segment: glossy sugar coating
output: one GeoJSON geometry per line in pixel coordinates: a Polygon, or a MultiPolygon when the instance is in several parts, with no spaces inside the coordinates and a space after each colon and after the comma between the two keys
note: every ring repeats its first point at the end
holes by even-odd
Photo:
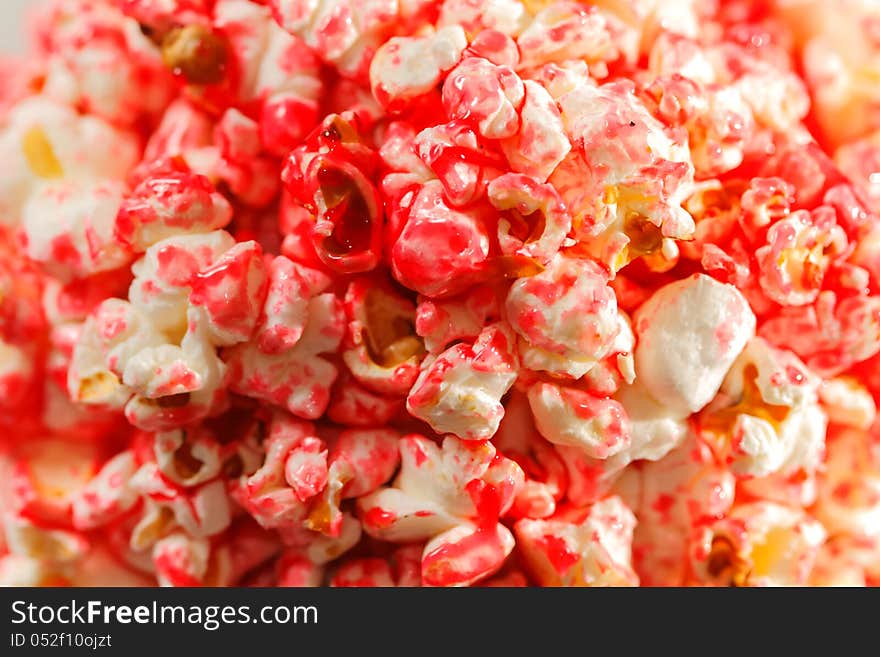
{"type": "Polygon", "coordinates": [[[873,585],[880,583],[880,295],[880,114],[880,11],[870,0],[621,0],[586,3],[559,0],[54,0],[33,15],[29,54],[0,61],[0,533],[0,583],[18,585],[396,586],[873,585]]]}

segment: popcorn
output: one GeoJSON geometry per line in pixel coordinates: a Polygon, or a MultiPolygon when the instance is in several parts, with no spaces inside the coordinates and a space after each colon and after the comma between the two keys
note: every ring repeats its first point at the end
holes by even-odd
{"type": "Polygon", "coordinates": [[[490,438],[497,429],[504,412],[500,400],[516,379],[518,366],[511,333],[500,324],[487,326],[472,345],[457,344],[435,357],[429,356],[423,361],[420,374],[414,383],[407,398],[407,410],[413,415],[427,422],[439,433],[451,433],[465,440],[484,440],[490,438]]]}
{"type": "Polygon", "coordinates": [[[123,201],[115,219],[114,238],[138,252],[143,252],[156,243],[173,236],[194,233],[205,233],[224,228],[231,219],[232,209],[225,197],[218,193],[204,176],[183,171],[148,178],[140,183],[123,201]]]}
{"type": "Polygon", "coordinates": [[[504,254],[525,256],[544,264],[548,263],[564,244],[566,236],[571,227],[571,219],[557,193],[551,186],[539,184],[535,179],[516,174],[504,174],[491,182],[487,188],[488,199],[496,209],[509,212],[508,216],[499,221],[498,241],[504,254]],[[540,234],[535,234],[542,223],[544,228],[540,234]]]}
{"type": "Polygon", "coordinates": [[[390,395],[403,394],[409,391],[418,375],[420,357],[424,352],[422,342],[415,334],[415,307],[386,284],[360,279],[349,285],[346,295],[346,303],[350,337],[353,347],[343,352],[342,357],[355,379],[368,388],[376,392],[390,395]]]}
{"type": "Polygon", "coordinates": [[[140,30],[137,22],[123,15],[112,4],[90,0],[74,0],[70,2],[54,2],[40,25],[42,47],[47,51],[46,76],[42,91],[43,95],[121,126],[134,126],[140,119],[153,117],[164,107],[170,96],[169,81],[157,49],[140,30]]]}
{"type": "Polygon", "coordinates": [[[707,404],[718,390],[727,371],[755,330],[755,318],[746,301],[733,286],[721,284],[704,275],[696,275],[661,288],[634,315],[634,325],[638,340],[635,355],[637,376],[651,395],[674,411],[684,414],[695,412],[707,404]]]}
{"type": "Polygon", "coordinates": [[[729,516],[705,531],[694,547],[694,567],[699,580],[709,584],[747,586],[790,586],[805,585],[816,560],[818,550],[826,535],[822,525],[801,511],[769,503],[758,502],[735,507],[729,516]]]}
{"type": "Polygon", "coordinates": [[[711,434],[729,431],[730,446],[721,448],[732,460],[731,468],[735,473],[763,476],[776,472],[790,474],[800,468],[813,472],[821,461],[827,420],[817,404],[818,379],[792,353],[772,348],[761,338],[753,338],[735,362],[722,385],[719,401],[724,397],[739,402],[714,413],[710,411],[701,428],[711,434]],[[732,422],[732,427],[725,428],[724,424],[732,422]]]}
{"type": "Polygon", "coordinates": [[[608,17],[594,7],[586,8],[572,2],[559,2],[551,5],[539,12],[516,39],[521,53],[521,66],[526,69],[550,62],[581,59],[589,65],[594,66],[615,60],[620,54],[608,17]]]}
{"type": "Polygon", "coordinates": [[[369,534],[387,540],[405,542],[429,539],[424,548],[421,567],[423,584],[431,586],[467,585],[492,574],[499,568],[513,547],[513,536],[497,519],[509,507],[522,478],[522,471],[513,462],[499,456],[489,442],[470,443],[448,435],[439,447],[424,437],[412,435],[400,439],[401,470],[393,487],[383,488],[358,500],[359,513],[369,534]]]}
{"type": "Polygon", "coordinates": [[[591,261],[571,259],[558,254],[543,272],[531,277],[520,279],[513,284],[506,300],[505,307],[512,326],[525,342],[522,352],[523,365],[530,368],[579,379],[608,353],[619,329],[616,317],[616,298],[603,271],[591,261]]]}
{"type": "Polygon", "coordinates": [[[499,586],[872,585],[880,582],[876,402],[880,397],[880,240],[876,111],[877,11],[861,0],[712,3],[618,0],[592,6],[565,0],[215,0],[53,0],[35,15],[32,54],[0,62],[0,423],[8,439],[0,442],[0,583],[20,585],[307,586],[499,586]]]}
{"type": "Polygon", "coordinates": [[[688,583],[691,566],[688,556],[695,538],[708,522],[726,517],[734,500],[735,478],[714,456],[709,448],[690,433],[677,448],[662,459],[645,463],[639,470],[626,470],[616,485],[616,490],[629,501],[639,520],[633,539],[634,566],[644,586],[682,586],[688,583]]]}
{"type": "Polygon", "coordinates": [[[880,532],[880,508],[877,504],[880,483],[875,456],[876,448],[873,434],[865,434],[855,429],[844,429],[832,433],[829,437],[824,472],[820,478],[816,515],[830,533],[875,538],[880,532]]]}
{"type": "Polygon", "coordinates": [[[599,398],[577,389],[564,388],[548,383],[539,383],[529,388],[529,401],[538,430],[549,442],[580,448],[590,458],[603,459],[612,456],[628,446],[630,438],[629,422],[623,407],[617,400],[599,398]]]}
{"type": "Polygon", "coordinates": [[[444,74],[457,64],[468,43],[463,29],[457,25],[440,28],[433,34],[422,37],[395,37],[387,41],[376,53],[370,66],[370,79],[373,95],[384,108],[393,108],[394,104],[423,95],[435,87],[444,74]]]}
{"type": "Polygon", "coordinates": [[[450,119],[473,124],[481,135],[488,139],[501,139],[515,135],[519,130],[517,111],[524,101],[525,91],[522,80],[507,66],[497,66],[485,59],[477,57],[469,57],[462,60],[447,76],[443,84],[442,97],[443,106],[450,119]]]}
{"type": "Polygon", "coordinates": [[[618,497],[610,497],[591,506],[586,513],[580,513],[578,517],[543,520],[519,520],[516,525],[516,535],[529,568],[543,586],[637,586],[638,578],[631,566],[631,541],[636,518],[618,497]]]}
{"type": "Polygon", "coordinates": [[[783,305],[803,305],[815,300],[818,295],[825,274],[835,256],[846,251],[846,237],[842,228],[836,225],[834,213],[828,208],[819,208],[811,214],[804,211],[796,211],[784,219],[773,224],[767,234],[767,244],[756,251],[760,274],[759,281],[762,289],[769,298],[783,305]],[[827,212],[818,212],[823,209],[827,212]]]}
{"type": "Polygon", "coordinates": [[[330,388],[338,373],[337,367],[320,355],[336,350],[342,340],[344,329],[343,311],[340,302],[330,293],[311,298],[308,307],[308,321],[300,338],[294,346],[281,352],[267,353],[252,341],[241,343],[225,351],[224,357],[231,388],[234,392],[259,399],[286,409],[295,415],[308,419],[320,418],[329,403],[330,388]]]}
{"type": "Polygon", "coordinates": [[[820,402],[829,422],[864,430],[869,428],[876,418],[876,405],[873,398],[866,388],[857,381],[848,377],[839,377],[823,381],[818,391],[820,402]]]}
{"type": "Polygon", "coordinates": [[[500,147],[513,171],[531,176],[544,183],[570,151],[572,146],[565,133],[560,113],[553,98],[544,87],[532,80],[523,80],[524,98],[519,116],[520,120],[519,131],[500,142],[500,147]]]}
{"type": "Polygon", "coordinates": [[[566,133],[575,147],[555,170],[549,179],[559,192],[572,214],[574,234],[588,252],[612,271],[616,271],[634,258],[645,255],[673,260],[676,255],[674,240],[690,238],[694,230],[693,219],[679,205],[692,190],[693,168],[683,136],[665,128],[638,99],[631,84],[620,81],[600,86],[585,82],[577,85],[557,99],[566,133]],[[614,134],[616,139],[608,140],[607,134],[614,134]],[[591,171],[585,181],[584,171],[591,171]]]}
{"type": "Polygon", "coordinates": [[[68,181],[73,184],[82,184],[91,181],[116,181],[122,179],[139,157],[137,137],[132,133],[115,128],[98,118],[89,115],[81,116],[74,110],[41,97],[34,97],[22,101],[0,119],[0,153],[7,164],[0,186],[0,218],[5,225],[16,226],[21,223],[24,206],[44,185],[68,181]]]}

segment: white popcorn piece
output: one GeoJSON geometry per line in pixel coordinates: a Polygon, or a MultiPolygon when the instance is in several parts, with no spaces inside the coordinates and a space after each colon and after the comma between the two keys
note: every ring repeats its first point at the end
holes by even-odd
{"type": "Polygon", "coordinates": [[[512,495],[524,477],[519,467],[504,458],[502,463],[493,463],[497,453],[490,442],[470,443],[451,436],[444,438],[441,446],[425,438],[413,434],[400,439],[401,469],[392,486],[382,488],[357,500],[357,506],[366,532],[381,539],[396,542],[410,542],[427,539],[461,524],[476,520],[479,510],[467,489],[468,484],[477,480],[491,482],[499,472],[511,478],[503,487],[496,486],[500,499],[500,513],[504,512],[513,501],[512,495]]]}
{"type": "Polygon", "coordinates": [[[813,404],[792,410],[784,422],[777,428],[766,420],[747,414],[738,415],[732,430],[734,461],[730,467],[738,474],[762,477],[776,472],[789,473],[800,467],[813,471],[821,461],[824,445],[826,419],[821,410],[813,404]]]}
{"type": "Polygon", "coordinates": [[[509,529],[500,523],[488,530],[467,523],[456,526],[430,539],[424,547],[421,571],[422,586],[439,586],[466,587],[490,576],[499,570],[515,545],[515,540],[509,529]]]}
{"type": "Polygon", "coordinates": [[[393,37],[382,45],[373,57],[370,67],[371,86],[376,99],[384,106],[393,105],[395,101],[403,101],[422,95],[436,86],[443,75],[458,63],[467,44],[467,39],[464,31],[458,24],[441,28],[434,33],[423,37],[393,37]]]}
{"type": "Polygon", "coordinates": [[[40,559],[18,554],[8,553],[0,557],[0,587],[23,587],[62,586],[68,584],[69,580],[66,576],[68,569],[59,567],[40,559]]]}
{"type": "Polygon", "coordinates": [[[152,556],[159,585],[164,587],[175,586],[222,586],[230,584],[230,567],[229,556],[222,546],[212,546],[209,540],[193,538],[178,532],[164,537],[155,543],[152,550],[152,556]]]}
{"type": "Polygon", "coordinates": [[[625,409],[618,401],[594,396],[586,392],[549,383],[537,383],[529,388],[528,397],[536,426],[541,435],[552,443],[580,448],[589,458],[604,459],[613,456],[629,446],[631,431],[625,409]]]}
{"type": "Polygon", "coordinates": [[[67,379],[68,391],[72,400],[83,403],[121,407],[129,398],[133,392],[122,383],[122,373],[129,360],[142,350],[163,344],[163,338],[142,313],[129,303],[118,299],[108,299],[102,303],[94,314],[86,320],[73,351],[67,379]]]}
{"type": "Polygon", "coordinates": [[[451,433],[465,440],[486,440],[494,434],[504,414],[501,399],[516,379],[518,367],[513,337],[505,325],[496,324],[485,327],[472,345],[461,343],[454,345],[436,357],[429,356],[423,361],[418,379],[414,383],[407,398],[407,410],[414,416],[427,422],[439,433],[451,433]]]}
{"type": "Polygon", "coordinates": [[[582,60],[592,66],[616,59],[618,55],[616,40],[612,36],[612,27],[608,24],[611,16],[603,14],[594,7],[585,7],[575,2],[562,1],[551,4],[537,13],[529,24],[519,35],[517,40],[521,55],[521,68],[532,68],[550,62],[560,62],[568,60],[582,60]]]}
{"type": "Polygon", "coordinates": [[[10,552],[56,565],[72,564],[82,558],[88,552],[89,544],[80,534],[62,529],[50,529],[41,527],[26,519],[7,512],[3,519],[3,527],[7,544],[10,552]]]}
{"type": "Polygon", "coordinates": [[[615,492],[625,495],[640,520],[634,534],[633,549],[639,557],[636,566],[645,586],[682,586],[687,583],[690,572],[688,555],[691,537],[698,528],[703,527],[707,519],[724,517],[733,503],[736,486],[735,476],[714,457],[710,449],[691,432],[682,444],[665,458],[651,462],[644,462],[640,469],[628,469],[615,486],[615,492]]]}
{"type": "Polygon", "coordinates": [[[461,25],[468,34],[477,34],[484,30],[495,30],[503,34],[514,36],[520,33],[528,22],[529,18],[524,3],[517,0],[483,0],[478,2],[474,0],[443,0],[437,22],[437,26],[461,25]]]}
{"type": "Polygon", "coordinates": [[[232,218],[232,207],[222,194],[218,192],[206,177],[189,173],[174,173],[146,179],[125,198],[116,221],[114,233],[116,239],[140,254],[156,243],[174,236],[191,233],[208,233],[226,226],[232,218]]]}
{"type": "Polygon", "coordinates": [[[713,398],[719,389],[728,370],[755,331],[755,317],[743,295],[732,285],[722,284],[705,275],[695,274],[689,278],[669,284],[659,290],[637,310],[634,316],[635,331],[638,337],[635,355],[637,376],[649,393],[673,412],[683,415],[698,411],[713,398]]]}
{"type": "Polygon", "coordinates": [[[81,182],[50,183],[43,186],[30,197],[21,209],[21,219],[27,256],[43,264],[47,270],[63,279],[86,276],[94,273],[115,269],[127,263],[131,255],[114,238],[114,224],[124,192],[124,185],[116,180],[88,184],[81,182]]]}
{"type": "MultiPolygon", "coordinates": [[[[156,505],[161,521],[163,508],[171,511],[174,522],[193,538],[205,538],[218,534],[226,529],[230,524],[232,510],[224,481],[219,478],[186,490],[165,478],[157,463],[144,463],[132,477],[131,484],[140,494],[148,497],[156,505]]],[[[141,550],[149,545],[140,542],[138,546],[141,550]]],[[[149,511],[145,513],[142,523],[149,517],[149,511]]],[[[166,519],[164,525],[169,526],[166,519]]],[[[132,536],[134,542],[135,533],[132,536]]]]}
{"type": "MultiPolygon", "coordinates": [[[[763,477],[777,472],[789,476],[799,469],[813,473],[822,460],[827,419],[817,403],[817,392],[820,380],[793,353],[773,347],[761,338],[753,338],[735,361],[721,387],[719,395],[702,424],[703,428],[725,440],[729,431],[731,467],[736,474],[763,477]],[[727,402],[734,405],[724,407],[727,402]]],[[[722,444],[721,450],[727,452],[728,448],[722,444]]]]}
{"type": "Polygon", "coordinates": [[[563,245],[571,226],[571,218],[558,194],[552,186],[541,183],[536,179],[525,175],[508,173],[495,178],[487,187],[488,199],[497,210],[515,211],[515,216],[503,215],[498,220],[498,239],[502,252],[508,255],[520,255],[532,258],[543,264],[548,263],[563,245]],[[539,235],[535,235],[535,227],[543,225],[543,229],[539,235]]]}
{"type": "Polygon", "coordinates": [[[125,15],[113,3],[74,0],[53,4],[49,11],[49,23],[40,27],[47,41],[44,45],[49,51],[45,67],[45,80],[40,91],[42,95],[118,125],[131,126],[146,117],[151,118],[163,108],[171,95],[169,75],[155,44],[143,34],[137,21],[125,15]]]}
{"type": "Polygon", "coordinates": [[[498,66],[480,57],[466,57],[447,75],[442,88],[442,102],[450,119],[467,121],[475,125],[482,136],[488,139],[501,139],[513,137],[520,129],[519,111],[526,95],[523,82],[509,66],[498,66]]]}
{"type": "Polygon", "coordinates": [[[673,264],[677,255],[675,240],[691,238],[695,229],[694,220],[680,205],[692,193],[694,172],[685,131],[668,129],[650,113],[642,101],[636,97],[634,85],[627,81],[616,81],[600,86],[590,83],[579,84],[558,99],[563,124],[574,148],[556,168],[549,180],[560,193],[573,217],[574,234],[584,250],[614,272],[636,257],[643,256],[673,264]]]}
{"type": "Polygon", "coordinates": [[[233,237],[224,231],[214,231],[206,234],[183,235],[170,237],[153,244],[131,268],[135,277],[129,289],[129,298],[132,304],[149,315],[150,321],[155,327],[170,334],[181,334],[186,330],[187,312],[192,284],[197,274],[213,265],[221,255],[237,244],[233,237]]]}

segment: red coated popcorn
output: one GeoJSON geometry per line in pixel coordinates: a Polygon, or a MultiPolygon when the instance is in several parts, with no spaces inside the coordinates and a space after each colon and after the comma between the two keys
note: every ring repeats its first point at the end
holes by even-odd
{"type": "Polygon", "coordinates": [[[819,586],[880,584],[880,488],[877,412],[880,391],[880,156],[878,11],[865,0],[678,1],[429,0],[53,0],[35,12],[29,56],[0,66],[0,481],[0,585],[307,586],[819,586]]]}

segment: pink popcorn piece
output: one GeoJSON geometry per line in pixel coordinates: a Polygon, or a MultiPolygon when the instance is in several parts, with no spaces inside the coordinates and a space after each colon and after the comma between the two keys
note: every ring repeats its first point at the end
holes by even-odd
{"type": "Polygon", "coordinates": [[[612,289],[607,286],[607,277],[604,271],[592,261],[569,258],[558,254],[544,271],[534,276],[517,280],[510,289],[505,306],[510,323],[525,342],[522,352],[523,364],[529,368],[579,378],[589,371],[594,364],[609,352],[613,341],[620,329],[616,316],[616,298],[612,289]]]}
{"type": "Polygon", "coordinates": [[[342,357],[355,379],[368,388],[380,394],[401,395],[409,391],[419,372],[418,367],[424,348],[421,340],[416,334],[414,323],[416,310],[414,304],[402,296],[383,280],[360,278],[349,284],[345,299],[346,313],[349,322],[348,341],[352,347],[343,352],[342,357]]]}
{"type": "Polygon", "coordinates": [[[631,542],[636,518],[617,496],[596,503],[587,509],[545,520],[519,520],[514,529],[527,566],[539,583],[544,586],[634,586],[638,584],[638,578],[630,563],[631,542]]]}
{"type": "Polygon", "coordinates": [[[382,204],[375,187],[370,180],[375,165],[371,149],[365,145],[359,134],[356,117],[330,115],[315,130],[302,146],[293,151],[284,170],[282,177],[291,193],[316,216],[312,236],[315,250],[322,262],[336,272],[345,274],[369,271],[377,265],[381,254],[383,211],[382,204]]]}
{"type": "Polygon", "coordinates": [[[149,178],[140,183],[123,202],[117,215],[114,233],[115,238],[124,244],[128,244],[138,251],[145,251],[147,247],[171,235],[195,232],[207,232],[225,227],[232,217],[232,208],[223,196],[216,192],[208,179],[203,176],[186,172],[170,172],[165,175],[149,178]]]}

